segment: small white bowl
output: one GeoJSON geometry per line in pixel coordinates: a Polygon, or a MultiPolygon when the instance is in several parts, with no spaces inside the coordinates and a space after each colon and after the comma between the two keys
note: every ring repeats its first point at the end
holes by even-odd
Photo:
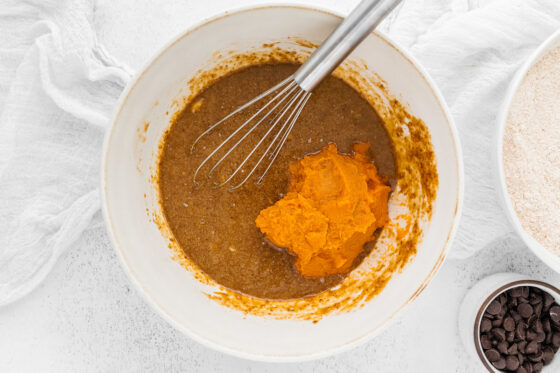
{"type": "Polygon", "coordinates": [[[498,124],[495,141],[496,148],[494,164],[497,169],[496,176],[497,189],[500,191],[500,198],[503,209],[515,230],[525,243],[534,253],[539,258],[556,272],[560,273],[560,256],[555,255],[541,244],[524,229],[516,213],[512,203],[507,188],[503,160],[503,138],[511,105],[521,83],[531,68],[545,55],[550,51],[560,45],[560,29],[544,42],[537,49],[527,60],[523,66],[519,69],[511,83],[498,117],[498,124]]]}
{"type": "Polygon", "coordinates": [[[424,120],[431,134],[440,181],[431,221],[423,227],[423,239],[414,258],[401,272],[394,275],[382,292],[361,307],[347,313],[327,316],[317,323],[288,319],[282,320],[246,315],[223,306],[207,297],[209,289],[173,259],[166,239],[148,212],[148,207],[156,205],[152,176],[162,135],[169,125],[171,117],[190,88],[187,82],[219,54],[232,50],[245,51],[256,45],[294,38],[320,43],[340,23],[341,17],[316,9],[288,6],[267,6],[226,13],[206,21],[184,33],[161,50],[130,83],[122,96],[106,138],[102,166],[101,185],[104,216],[112,242],[125,270],[146,300],[169,322],[194,339],[212,348],[241,357],[269,361],[299,361],[322,357],[351,348],[377,334],[422,292],[440,268],[455,233],[461,211],[463,191],[463,169],[461,151],[456,129],[441,94],[423,69],[406,53],[378,33],[371,33],[349,58],[367,63],[367,68],[381,76],[392,93],[416,116],[424,120]]]}
{"type": "MultiPolygon", "coordinates": [[[[458,323],[459,333],[463,344],[470,356],[477,362],[480,370],[486,370],[491,373],[502,373],[503,371],[496,369],[488,360],[483,351],[480,340],[480,325],[484,312],[491,301],[495,299],[498,295],[512,288],[520,286],[525,286],[536,287],[547,292],[554,298],[557,303],[560,303],[560,290],[554,286],[541,281],[530,279],[520,274],[512,273],[500,273],[489,276],[480,281],[472,287],[466,295],[461,305],[459,314],[458,323]]],[[[555,356],[551,363],[543,368],[544,373],[560,371],[560,350],[555,356]]]]}

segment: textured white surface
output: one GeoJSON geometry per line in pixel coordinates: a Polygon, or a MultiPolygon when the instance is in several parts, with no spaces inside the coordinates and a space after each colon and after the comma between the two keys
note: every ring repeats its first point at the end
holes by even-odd
{"type": "Polygon", "coordinates": [[[518,272],[560,285],[560,276],[550,270],[527,250],[517,239],[507,240],[483,250],[472,259],[447,261],[433,282],[394,324],[370,342],[348,352],[321,360],[296,364],[270,364],[246,361],[209,350],[186,337],[162,320],[144,301],[133,288],[120,266],[112,248],[105,243],[107,239],[104,228],[100,225],[96,228],[92,228],[69,250],[63,255],[45,282],[29,296],[0,310],[0,372],[98,372],[145,371],[149,372],[172,371],[231,372],[425,372],[475,372],[474,366],[461,345],[456,326],[459,304],[468,288],[478,280],[490,274],[500,272],[518,272]]]}
{"type": "MultiPolygon", "coordinates": [[[[495,272],[514,271],[559,284],[560,278],[534,257],[515,237],[499,237],[509,229],[496,205],[494,195],[490,188],[483,214],[482,234],[492,230],[501,233],[474,257],[464,260],[448,260],[430,286],[397,322],[372,341],[347,353],[317,361],[299,364],[279,365],[244,361],[206,349],[176,331],[160,318],[138,295],[120,267],[106,236],[99,213],[95,216],[90,228],[61,258],[43,284],[27,297],[0,310],[0,372],[127,371],[283,372],[288,370],[298,372],[374,371],[379,372],[471,372],[474,368],[465,354],[458,338],[456,325],[458,306],[466,290],[480,278],[495,272]]],[[[201,19],[233,6],[232,2],[224,0],[208,2],[190,1],[118,1],[102,0],[96,4],[93,18],[98,38],[112,54],[136,69],[172,36],[201,19]]],[[[408,18],[399,20],[391,31],[399,34],[398,42],[408,46],[423,59],[449,58],[448,63],[454,63],[462,51],[453,49],[453,45],[428,53],[422,46],[423,41],[451,32],[444,22],[485,1],[468,0],[410,0],[405,4],[408,18]],[[398,33],[398,28],[407,26],[405,32],[398,33]]],[[[473,120],[483,122],[494,119],[491,114],[478,115],[472,106],[461,104],[470,97],[449,85],[444,91],[451,107],[462,108],[452,114],[460,116],[469,110],[474,113],[473,120]]],[[[305,1],[347,13],[357,1],[323,1],[305,1]]],[[[488,166],[466,159],[467,172],[483,179],[491,175],[488,166]]],[[[547,35],[543,30],[530,41],[517,47],[526,55],[547,35]]],[[[510,60],[510,50],[498,47],[490,52],[490,61],[510,60]]],[[[466,45],[485,42],[480,36],[493,30],[481,28],[477,37],[465,41],[466,45]]],[[[481,86],[489,96],[498,94],[506,88],[503,83],[491,89],[481,86]]],[[[461,76],[455,81],[464,85],[466,94],[473,91],[468,86],[470,76],[461,76]]],[[[474,55],[464,61],[477,68],[483,56],[474,55]]],[[[509,2],[496,0],[490,5],[514,11],[515,7],[505,7],[509,2]]],[[[473,17],[485,17],[487,13],[475,11],[460,21],[459,25],[473,17]]],[[[488,152],[489,142],[475,144],[474,150],[488,152]]],[[[11,76],[0,76],[0,87],[3,91],[11,76]]],[[[554,26],[554,15],[550,7],[550,16],[541,22],[554,26]]],[[[435,63],[427,67],[433,74],[442,66],[435,63]]],[[[478,244],[476,237],[466,237],[463,243],[478,244]]],[[[476,211],[467,211],[468,219],[476,221],[476,211]]],[[[470,146],[476,138],[464,133],[470,146]]],[[[552,4],[546,1],[526,1],[535,4],[552,4]]],[[[520,19],[519,32],[527,28],[520,19]]],[[[467,195],[477,185],[467,185],[467,195]]],[[[256,1],[237,1],[236,6],[256,1]]],[[[450,72],[439,76],[448,80],[450,72]]],[[[2,55],[6,59],[18,56],[2,55]]]]}

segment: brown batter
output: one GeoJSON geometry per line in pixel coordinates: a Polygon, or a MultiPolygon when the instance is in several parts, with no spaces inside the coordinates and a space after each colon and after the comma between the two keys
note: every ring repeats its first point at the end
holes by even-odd
{"type": "MultiPolygon", "coordinates": [[[[254,221],[260,211],[280,199],[288,183],[288,165],[307,154],[319,151],[329,143],[335,143],[341,153],[351,153],[352,143],[369,141],[372,146],[371,156],[381,175],[393,180],[396,175],[396,166],[391,141],[381,120],[371,105],[357,92],[340,79],[331,76],[314,92],[297,122],[288,141],[262,184],[257,185],[251,180],[238,190],[231,192],[226,188],[213,188],[207,185],[195,186],[192,180],[193,172],[207,154],[203,151],[190,154],[190,148],[195,138],[210,125],[242,104],[280,81],[295,71],[298,66],[293,64],[268,64],[250,67],[230,74],[218,80],[196,97],[176,117],[165,139],[159,167],[159,185],[164,215],[175,238],[190,260],[217,282],[229,288],[253,296],[269,299],[293,299],[319,293],[341,282],[345,275],[333,275],[318,279],[305,278],[295,270],[292,257],[284,251],[275,249],[265,242],[254,221]]],[[[214,148],[223,138],[220,133],[206,138],[198,147],[205,150],[214,148]]],[[[363,259],[363,255],[356,260],[355,266],[363,259]]]]}

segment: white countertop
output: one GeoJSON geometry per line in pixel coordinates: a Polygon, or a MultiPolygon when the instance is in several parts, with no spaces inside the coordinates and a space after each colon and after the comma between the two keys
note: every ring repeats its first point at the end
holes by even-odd
{"type": "Polygon", "coordinates": [[[165,322],[137,293],[121,268],[98,215],[97,227],[90,230],[61,258],[45,282],[29,296],[16,303],[0,309],[0,372],[53,372],[190,371],[213,372],[284,372],[288,370],[295,372],[475,372],[471,361],[464,351],[457,333],[457,316],[460,303],[468,288],[487,275],[503,271],[516,272],[560,284],[560,275],[552,272],[515,238],[492,244],[474,257],[466,260],[448,260],[430,285],[396,322],[371,341],[350,351],[321,360],[296,364],[277,364],[253,362],[231,357],[199,345],[165,322]]]}
{"type": "MultiPolygon", "coordinates": [[[[486,275],[504,271],[520,273],[560,285],[560,276],[541,263],[515,236],[499,237],[475,256],[465,260],[448,260],[430,285],[396,322],[371,341],[348,352],[320,360],[296,364],[276,364],[247,361],[216,352],[196,343],[166,323],[137,293],[121,268],[107,237],[99,212],[90,229],[59,260],[53,271],[41,286],[24,299],[0,309],[0,372],[78,372],[149,371],[253,372],[350,372],[359,371],[382,372],[473,372],[475,368],[463,349],[457,333],[457,316],[460,303],[467,289],[486,275]]],[[[136,69],[166,41],[192,23],[230,7],[232,3],[222,0],[206,4],[195,1],[123,1],[101,0],[96,5],[94,23],[100,39],[110,52],[136,69]]],[[[305,1],[344,12],[351,8],[355,0],[340,4],[334,0],[305,1]]],[[[255,1],[236,1],[237,5],[255,3],[255,1]]]]}

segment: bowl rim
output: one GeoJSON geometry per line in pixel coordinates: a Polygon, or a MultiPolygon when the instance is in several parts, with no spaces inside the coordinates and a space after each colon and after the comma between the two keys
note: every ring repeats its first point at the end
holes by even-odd
{"type": "Polygon", "coordinates": [[[524,280],[518,280],[510,281],[505,284],[500,286],[489,294],[484,300],[478,310],[475,319],[473,331],[474,335],[474,343],[476,352],[482,363],[488,371],[490,373],[502,372],[494,368],[489,361],[483,351],[480,339],[480,325],[483,315],[489,304],[492,301],[500,294],[515,287],[523,286],[538,287],[546,288],[551,292],[555,294],[556,298],[560,298],[560,289],[548,283],[537,280],[526,279],[524,280]]]}
{"type": "Polygon", "coordinates": [[[410,303],[416,299],[431,282],[443,264],[457,231],[463,209],[464,183],[464,170],[462,149],[457,128],[446,102],[438,87],[428,73],[415,59],[410,53],[400,48],[383,32],[376,30],[372,32],[411,64],[432,92],[436,99],[446,120],[453,144],[457,161],[456,167],[457,173],[457,195],[453,222],[447,233],[446,241],[442,248],[439,256],[429,274],[412,294],[410,298],[399,307],[395,312],[376,328],[368,331],[352,340],[328,349],[311,353],[295,355],[269,355],[257,354],[225,346],[217,342],[200,335],[180,323],[170,316],[158,302],[145,290],[123,254],[114,229],[107,198],[107,181],[106,177],[109,145],[115,126],[131,92],[145,73],[166,51],[183,38],[202,27],[231,15],[270,8],[289,8],[319,12],[342,19],[346,16],[329,8],[312,5],[304,5],[287,2],[253,4],[232,8],[203,19],[180,32],[156,51],[134,74],[123,91],[114,109],[103,143],[100,173],[101,184],[100,189],[102,205],[102,212],[109,238],[123,268],[131,282],[147,303],[165,320],[176,329],[202,345],[233,356],[256,361],[271,362],[297,362],[313,360],[341,353],[370,340],[386,328],[410,303]]]}
{"type": "Polygon", "coordinates": [[[495,143],[496,148],[494,153],[497,181],[500,196],[502,208],[517,234],[521,237],[523,241],[539,259],[545,263],[556,272],[560,274],[560,257],[554,254],[540,243],[530,234],[525,230],[513,206],[507,186],[503,161],[503,142],[507,121],[513,100],[523,80],[529,71],[545,54],[551,50],[551,46],[560,47],[560,29],[553,33],[543,42],[538,47],[525,61],[515,74],[511,82],[506,95],[499,112],[495,143]]]}

